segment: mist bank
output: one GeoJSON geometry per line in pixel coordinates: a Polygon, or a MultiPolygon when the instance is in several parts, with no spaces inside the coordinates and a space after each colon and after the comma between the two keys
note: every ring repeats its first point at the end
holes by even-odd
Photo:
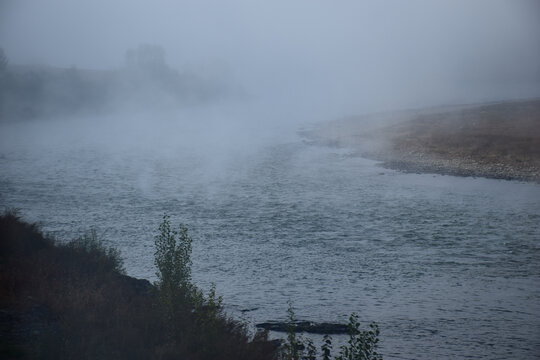
{"type": "Polygon", "coordinates": [[[126,110],[172,108],[196,106],[210,103],[225,96],[229,90],[224,81],[188,70],[182,71],[176,70],[165,63],[162,49],[157,46],[145,45],[126,52],[126,61],[122,67],[108,70],[82,69],[74,66],[67,68],[42,65],[28,65],[8,64],[0,70],[0,121],[4,122],[33,119],[71,116],[108,114],[126,110]]]}
{"type": "MultiPolygon", "coordinates": [[[[16,97],[23,105],[7,101],[12,113],[28,117],[61,112],[66,107],[93,109],[96,102],[105,108],[127,102],[132,106],[178,102],[192,104],[222,95],[223,78],[232,77],[247,93],[265,106],[260,108],[259,114],[279,112],[292,121],[297,117],[331,119],[345,115],[397,109],[522,98],[540,96],[540,13],[537,0],[512,1],[492,0],[437,2],[422,0],[406,3],[395,0],[374,3],[345,0],[338,3],[299,0],[292,4],[286,1],[257,1],[232,0],[226,3],[213,0],[176,2],[161,0],[156,2],[132,1],[112,4],[108,1],[96,0],[84,5],[66,0],[50,0],[45,3],[25,0],[0,2],[0,44],[13,64],[47,64],[67,70],[73,63],[81,69],[114,69],[122,62],[122,50],[139,43],[160,44],[167,52],[167,61],[178,73],[165,70],[151,76],[138,74],[129,81],[112,80],[120,70],[112,71],[97,83],[110,82],[116,85],[89,85],[82,88],[70,85],[61,92],[56,86],[42,85],[46,90],[25,85],[35,80],[17,81],[30,90],[16,97]],[[125,95],[138,88],[141,77],[151,81],[133,95],[125,95]],[[48,94],[38,96],[30,91],[48,94]]],[[[68,82],[56,80],[52,84],[68,82]]]]}
{"type": "Polygon", "coordinates": [[[381,161],[383,166],[408,172],[445,174],[450,175],[483,177],[501,179],[540,182],[540,99],[532,99],[517,101],[507,101],[481,104],[441,107],[349,117],[320,125],[312,131],[307,131],[302,134],[314,142],[325,145],[352,148],[357,155],[381,161]]]}

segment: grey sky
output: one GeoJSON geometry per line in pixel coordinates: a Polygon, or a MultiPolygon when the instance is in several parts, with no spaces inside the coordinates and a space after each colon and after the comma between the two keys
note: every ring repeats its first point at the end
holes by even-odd
{"type": "Polygon", "coordinates": [[[83,68],[112,68],[122,65],[125,50],[141,43],[159,44],[165,48],[167,63],[180,70],[188,68],[217,74],[225,72],[252,93],[262,97],[294,98],[294,102],[305,107],[323,103],[329,113],[343,113],[505,98],[540,96],[540,6],[537,0],[450,0],[396,1],[239,0],[147,1],[139,0],[107,1],[42,0],[0,0],[0,43],[12,63],[44,63],[56,66],[77,66],[83,68]]]}

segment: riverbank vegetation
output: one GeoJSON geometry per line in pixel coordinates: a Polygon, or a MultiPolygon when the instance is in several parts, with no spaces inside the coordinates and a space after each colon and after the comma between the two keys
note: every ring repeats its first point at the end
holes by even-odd
{"type": "MultiPolygon", "coordinates": [[[[178,274],[164,272],[156,286],[144,281],[125,276],[119,255],[115,250],[106,248],[92,233],[64,245],[42,235],[37,226],[23,222],[13,212],[0,215],[0,358],[15,359],[246,359],[274,359],[275,344],[267,340],[265,333],[258,333],[253,337],[249,335],[245,325],[229,318],[222,312],[219,298],[212,292],[206,296],[192,285],[170,286],[170,277],[178,274]]],[[[165,259],[165,268],[176,263],[165,259]]]]}
{"type": "Polygon", "coordinates": [[[315,360],[320,358],[324,360],[383,360],[382,354],[378,352],[379,335],[380,333],[377,323],[373,322],[369,325],[369,330],[361,330],[358,314],[352,313],[349,318],[348,329],[348,342],[344,345],[340,346],[338,354],[334,357],[332,353],[333,348],[332,337],[328,335],[324,335],[321,347],[320,357],[316,347],[311,339],[297,334],[295,314],[291,301],[287,311],[287,335],[286,340],[282,345],[280,349],[280,360],[315,360]]]}
{"type": "MultiPolygon", "coordinates": [[[[60,243],[42,234],[37,225],[24,222],[13,211],[0,215],[0,358],[13,359],[205,359],[315,360],[319,357],[312,340],[296,333],[293,305],[289,304],[286,342],[269,341],[267,331],[257,331],[254,335],[249,332],[246,324],[229,318],[223,311],[222,300],[212,287],[206,295],[191,280],[191,240],[186,227],[172,228],[168,215],[164,216],[155,240],[155,262],[158,280],[155,284],[125,275],[120,255],[117,250],[104,246],[93,232],[67,243],[60,243]]],[[[369,330],[361,331],[357,315],[352,314],[349,323],[349,340],[336,357],[331,357],[332,339],[326,335],[321,348],[321,358],[328,360],[378,360],[383,358],[377,351],[379,330],[376,324],[371,324],[369,330]]]]}

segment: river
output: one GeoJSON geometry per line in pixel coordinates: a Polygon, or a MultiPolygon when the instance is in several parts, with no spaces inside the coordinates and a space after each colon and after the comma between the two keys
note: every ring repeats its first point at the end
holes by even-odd
{"type": "Polygon", "coordinates": [[[170,214],[173,223],[186,223],[193,240],[193,281],[205,290],[214,282],[230,313],[248,320],[253,322],[285,319],[288,299],[294,303],[298,319],[346,322],[351,311],[359,313],[363,326],[374,320],[380,325],[382,353],[386,359],[532,359],[540,357],[540,185],[478,178],[464,178],[426,174],[406,174],[380,167],[375,161],[350,156],[348,150],[309,145],[296,132],[298,126],[281,124],[268,130],[258,123],[243,121],[232,127],[217,117],[208,122],[189,123],[172,120],[150,124],[141,115],[136,121],[107,118],[73,121],[42,121],[0,125],[0,207],[20,209],[23,219],[42,222],[42,229],[64,242],[94,227],[100,238],[121,251],[128,275],[154,280],[153,239],[164,212],[170,214]]]}

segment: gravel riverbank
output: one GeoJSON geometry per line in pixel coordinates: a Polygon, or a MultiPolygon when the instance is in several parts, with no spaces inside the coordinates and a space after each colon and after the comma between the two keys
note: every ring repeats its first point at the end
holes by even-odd
{"type": "Polygon", "coordinates": [[[535,182],[540,183],[540,100],[517,101],[430,109],[350,117],[323,124],[315,129],[302,133],[310,140],[321,144],[351,148],[358,155],[381,161],[383,166],[408,172],[441,174],[461,176],[470,176],[535,182]]]}

